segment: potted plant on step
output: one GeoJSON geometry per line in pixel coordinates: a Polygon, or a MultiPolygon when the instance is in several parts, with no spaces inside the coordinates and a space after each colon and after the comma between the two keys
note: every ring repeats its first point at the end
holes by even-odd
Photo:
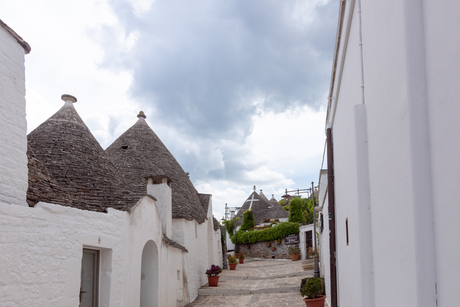
{"type": "Polygon", "coordinates": [[[242,253],[240,253],[239,256],[239,263],[241,264],[245,263],[244,262],[245,255],[242,253]]]}
{"type": "Polygon", "coordinates": [[[230,269],[231,270],[235,270],[238,263],[238,259],[237,261],[236,257],[231,256],[228,258],[230,269]]]}
{"type": "Polygon", "coordinates": [[[291,257],[292,262],[293,261],[297,261],[299,257],[300,252],[300,248],[296,246],[292,246],[290,247],[289,247],[288,251],[291,257]]]}
{"type": "Polygon", "coordinates": [[[301,290],[301,295],[306,298],[303,299],[307,307],[324,307],[325,299],[323,282],[322,278],[313,277],[308,279],[307,279],[301,290]]]}
{"type": "Polygon", "coordinates": [[[271,247],[272,251],[276,251],[276,247],[274,246],[271,247]]]}
{"type": "Polygon", "coordinates": [[[208,285],[211,287],[217,287],[219,278],[218,274],[219,275],[222,271],[222,270],[219,266],[213,265],[211,265],[211,268],[206,271],[206,273],[208,276],[208,285]]]}

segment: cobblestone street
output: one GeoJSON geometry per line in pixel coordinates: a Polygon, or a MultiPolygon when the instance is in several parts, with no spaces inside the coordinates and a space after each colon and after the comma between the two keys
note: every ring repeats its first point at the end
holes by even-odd
{"type": "Polygon", "coordinates": [[[236,306],[261,307],[293,306],[298,307],[305,306],[299,291],[301,279],[307,277],[313,277],[313,272],[311,266],[307,261],[275,260],[259,259],[246,258],[244,264],[238,264],[236,271],[224,270],[220,275],[218,287],[209,287],[206,285],[199,289],[199,295],[195,301],[187,305],[187,307],[200,307],[221,306],[232,307],[236,306]]]}

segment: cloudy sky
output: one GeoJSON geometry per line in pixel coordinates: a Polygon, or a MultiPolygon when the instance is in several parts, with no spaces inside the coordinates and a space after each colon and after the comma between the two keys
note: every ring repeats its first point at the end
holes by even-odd
{"type": "Polygon", "coordinates": [[[228,0],[224,1],[208,0],[189,1],[185,0],[6,0],[0,2],[0,18],[32,46],[32,52],[26,56],[27,119],[29,132],[62,107],[61,94],[67,93],[77,97],[76,109],[104,149],[134,123],[139,110],[144,110],[149,124],[191,177],[199,192],[212,193],[215,217],[221,218],[225,202],[232,206],[241,206],[256,184],[269,199],[273,193],[278,200],[286,189],[306,188],[318,180],[325,142],[324,121],[337,21],[338,1],[332,0],[228,0]]]}

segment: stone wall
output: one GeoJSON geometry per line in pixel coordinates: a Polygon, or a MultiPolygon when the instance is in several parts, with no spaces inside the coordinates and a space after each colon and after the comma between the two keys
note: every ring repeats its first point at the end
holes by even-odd
{"type": "Polygon", "coordinates": [[[26,149],[27,151],[25,100],[25,79],[24,56],[25,52],[22,46],[17,42],[15,38],[2,27],[0,27],[0,143],[2,144],[0,148],[0,202],[11,204],[24,204],[26,200],[26,195],[28,183],[28,175],[26,149]]]}
{"type": "Polygon", "coordinates": [[[288,250],[289,246],[295,246],[293,245],[286,245],[284,241],[285,240],[281,240],[281,244],[277,244],[276,241],[262,242],[258,242],[250,244],[236,244],[236,252],[243,252],[247,257],[261,258],[272,259],[270,258],[281,259],[291,259],[290,254],[289,256],[288,250]],[[266,243],[272,243],[270,247],[267,247],[266,243]],[[271,247],[272,247],[275,247],[277,250],[273,251],[271,247]]]}

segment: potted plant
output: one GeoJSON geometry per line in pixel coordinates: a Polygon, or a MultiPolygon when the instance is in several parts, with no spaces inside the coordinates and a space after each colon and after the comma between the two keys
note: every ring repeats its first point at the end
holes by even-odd
{"type": "Polygon", "coordinates": [[[239,256],[239,263],[241,264],[245,263],[244,262],[245,255],[242,253],[240,253],[239,256]]]}
{"type": "Polygon", "coordinates": [[[293,246],[289,247],[288,251],[291,256],[291,260],[293,261],[297,261],[300,253],[300,248],[296,246],[293,246]]]}
{"type": "Polygon", "coordinates": [[[267,242],[266,245],[268,247],[270,247],[271,246],[271,242],[267,242]]]}
{"type": "Polygon", "coordinates": [[[251,246],[250,245],[246,245],[246,248],[249,249],[250,249],[251,246]]]}
{"type": "Polygon", "coordinates": [[[281,243],[281,239],[277,239],[279,240],[276,240],[276,242],[279,246],[281,243]]]}
{"type": "Polygon", "coordinates": [[[235,270],[238,263],[238,259],[237,261],[236,257],[231,256],[228,258],[230,269],[231,270],[235,270]]]}
{"type": "Polygon", "coordinates": [[[271,247],[272,251],[275,251],[277,249],[275,248],[277,247],[273,246],[271,247]]]}
{"type": "Polygon", "coordinates": [[[303,299],[307,307],[324,307],[325,299],[323,282],[322,278],[314,277],[306,280],[305,284],[302,287],[301,291],[301,295],[306,298],[303,299]]]}
{"type": "Polygon", "coordinates": [[[219,266],[213,265],[211,265],[211,268],[206,271],[206,273],[208,276],[208,285],[211,287],[216,287],[218,284],[219,276],[218,276],[222,271],[222,270],[219,266]]]}

